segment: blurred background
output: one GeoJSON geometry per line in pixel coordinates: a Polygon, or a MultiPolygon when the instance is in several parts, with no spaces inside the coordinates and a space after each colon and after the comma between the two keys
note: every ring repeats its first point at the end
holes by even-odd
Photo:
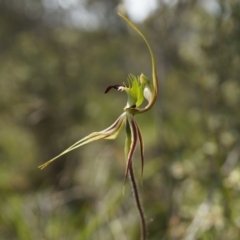
{"type": "Polygon", "coordinates": [[[160,89],[157,102],[151,111],[141,116],[136,116],[145,141],[145,168],[141,186],[141,165],[138,150],[134,158],[134,166],[147,222],[149,240],[212,240],[239,239],[240,227],[240,110],[240,4],[238,0],[158,0],[148,1],[72,0],[0,0],[0,238],[11,240],[81,239],[92,240],[135,240],[139,239],[139,223],[129,181],[122,195],[125,166],[124,153],[124,132],[116,140],[94,142],[64,156],[42,171],[36,167],[53,157],[87,134],[104,129],[112,124],[122,112],[126,102],[126,94],[114,91],[104,94],[107,86],[125,82],[129,73],[151,77],[151,67],[149,53],[142,39],[117,16],[117,11],[123,11],[135,22],[150,42],[156,57],[160,89]]]}

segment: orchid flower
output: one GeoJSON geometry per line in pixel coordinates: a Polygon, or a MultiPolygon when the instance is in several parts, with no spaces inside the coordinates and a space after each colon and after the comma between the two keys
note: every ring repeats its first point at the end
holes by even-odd
{"type": "Polygon", "coordinates": [[[47,162],[39,166],[40,169],[43,169],[58,158],[75,149],[94,141],[102,139],[115,139],[123,127],[125,125],[126,137],[125,148],[126,166],[124,184],[126,181],[126,177],[129,175],[137,208],[139,214],[141,229],[141,240],[145,240],[147,235],[146,223],[145,220],[139,195],[138,190],[133,171],[132,161],[138,140],[139,141],[141,157],[142,173],[143,175],[144,159],[144,147],[142,135],[139,127],[134,117],[137,114],[143,113],[149,110],[154,104],[156,100],[158,92],[158,87],[156,67],[154,56],[150,46],[144,36],[132,22],[120,13],[119,16],[129,24],[142,38],[146,44],[150,54],[152,66],[152,82],[143,74],[139,76],[135,76],[131,74],[128,77],[128,86],[124,84],[122,85],[113,85],[108,87],[105,91],[105,94],[112,89],[116,89],[119,91],[125,91],[128,98],[126,106],[124,107],[124,111],[111,126],[99,132],[94,132],[83,138],[58,155],[47,162]],[[144,106],[143,106],[144,100],[148,103],[144,106]]]}
{"type": "Polygon", "coordinates": [[[127,87],[125,84],[121,85],[116,85],[110,86],[106,89],[105,93],[106,93],[113,88],[119,91],[124,91],[127,93],[128,99],[126,106],[124,107],[124,111],[113,124],[109,127],[101,131],[92,133],[78,141],[61,153],[55,157],[43,164],[38,167],[43,170],[46,167],[51,163],[63,155],[71,151],[89,143],[97,140],[104,139],[115,139],[125,124],[127,138],[126,139],[125,148],[126,160],[125,181],[128,174],[130,166],[132,162],[133,155],[138,141],[139,140],[140,147],[142,170],[143,174],[144,158],[144,147],[142,135],[140,129],[137,124],[134,117],[135,114],[139,114],[148,111],[152,107],[156,100],[158,91],[157,75],[156,70],[156,66],[153,54],[150,46],[148,42],[144,36],[133,23],[124,16],[119,13],[119,16],[127,22],[142,38],[145,42],[148,48],[150,54],[152,65],[152,83],[143,73],[139,76],[129,75],[128,80],[129,85],[127,87]],[[141,107],[145,99],[147,101],[147,105],[145,107],[141,107]]]}

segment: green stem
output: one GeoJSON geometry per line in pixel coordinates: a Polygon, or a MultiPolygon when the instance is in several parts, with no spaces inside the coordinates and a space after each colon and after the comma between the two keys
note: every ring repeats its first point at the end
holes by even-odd
{"type": "Polygon", "coordinates": [[[141,240],[146,240],[147,233],[147,229],[144,215],[142,205],[140,199],[138,190],[137,185],[135,179],[132,163],[131,163],[129,167],[129,176],[132,186],[133,193],[135,201],[137,208],[137,210],[139,214],[141,230],[141,240]]]}

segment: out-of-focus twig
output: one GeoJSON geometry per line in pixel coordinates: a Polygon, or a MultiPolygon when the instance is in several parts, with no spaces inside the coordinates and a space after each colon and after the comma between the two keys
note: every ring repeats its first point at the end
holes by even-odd
{"type": "Polygon", "coordinates": [[[188,228],[183,239],[184,240],[194,240],[196,235],[198,231],[202,225],[205,218],[208,214],[212,206],[213,200],[213,194],[214,190],[211,188],[209,191],[207,198],[204,202],[201,203],[194,218],[192,222],[188,228]]]}
{"type": "MultiPolygon", "coordinates": [[[[213,203],[213,194],[216,189],[217,185],[215,185],[209,189],[207,199],[204,200],[200,205],[192,222],[187,229],[184,238],[183,236],[183,240],[194,240],[199,230],[203,224],[204,220],[210,211],[213,203]]],[[[240,156],[240,144],[238,144],[229,154],[220,169],[222,176],[220,177],[227,177],[231,172],[238,161],[240,156]]]]}

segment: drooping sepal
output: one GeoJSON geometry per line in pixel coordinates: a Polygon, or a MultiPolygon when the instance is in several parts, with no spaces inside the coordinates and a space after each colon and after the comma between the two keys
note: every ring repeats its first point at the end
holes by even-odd
{"type": "Polygon", "coordinates": [[[141,157],[141,176],[143,175],[144,161],[144,150],[143,139],[139,128],[133,116],[131,115],[126,115],[126,133],[125,150],[126,162],[126,166],[124,182],[125,184],[127,176],[132,163],[133,156],[136,148],[137,142],[139,140],[140,151],[141,157]]]}

